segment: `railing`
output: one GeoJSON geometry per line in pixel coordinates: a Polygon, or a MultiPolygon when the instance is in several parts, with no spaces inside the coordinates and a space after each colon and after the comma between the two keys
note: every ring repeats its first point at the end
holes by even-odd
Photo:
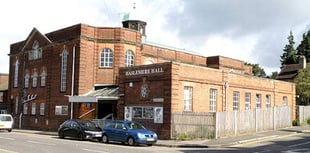
{"type": "Polygon", "coordinates": [[[114,118],[113,117],[113,113],[112,113],[110,114],[109,114],[103,118],[101,119],[92,119],[92,123],[93,122],[98,126],[102,128],[105,124],[107,120],[108,121],[110,117],[112,121],[114,118]]]}

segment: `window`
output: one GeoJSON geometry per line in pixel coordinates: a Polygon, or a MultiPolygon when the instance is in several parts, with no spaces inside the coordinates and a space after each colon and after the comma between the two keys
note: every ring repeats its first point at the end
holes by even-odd
{"type": "Polygon", "coordinates": [[[104,48],[101,52],[100,62],[100,66],[103,67],[112,67],[113,65],[113,54],[112,50],[108,48],[104,48]]]}
{"type": "Polygon", "coordinates": [[[234,91],[233,94],[233,110],[239,110],[239,92],[238,91],[234,91]]]}
{"type": "Polygon", "coordinates": [[[24,81],[25,81],[24,84],[25,88],[28,88],[29,86],[29,80],[30,76],[29,73],[26,73],[24,81]]]}
{"type": "Polygon", "coordinates": [[[210,109],[209,107],[210,112],[216,112],[216,108],[217,98],[217,90],[215,89],[210,89],[210,109]]]}
{"type": "Polygon", "coordinates": [[[3,102],[3,92],[0,92],[0,102],[3,102]]]}
{"type": "Polygon", "coordinates": [[[256,108],[261,108],[261,94],[256,94],[256,108]]]}
{"type": "Polygon", "coordinates": [[[45,70],[44,68],[41,74],[41,82],[40,80],[41,84],[41,88],[42,87],[46,86],[46,75],[47,75],[45,70]]]}
{"type": "Polygon", "coordinates": [[[62,62],[61,65],[61,80],[60,80],[61,82],[60,89],[61,87],[60,91],[62,92],[66,91],[67,75],[67,60],[68,52],[67,50],[63,50],[62,54],[61,55],[62,59],[61,57],[62,60],[60,61],[62,62]]]}
{"type": "Polygon", "coordinates": [[[129,67],[134,66],[134,56],[133,51],[129,50],[127,50],[125,54],[125,67],[129,67]]]}
{"type": "Polygon", "coordinates": [[[251,93],[245,93],[245,110],[247,110],[251,109],[251,93]]]}
{"type": "Polygon", "coordinates": [[[271,95],[266,95],[266,108],[270,108],[271,106],[271,95]]]}
{"type": "Polygon", "coordinates": [[[31,115],[35,115],[36,113],[36,103],[32,103],[31,115]]]}
{"type": "Polygon", "coordinates": [[[34,72],[32,76],[32,87],[37,87],[37,82],[38,74],[35,69],[34,72]]]}
{"type": "Polygon", "coordinates": [[[23,114],[28,114],[28,103],[24,103],[23,106],[23,114]]]}
{"type": "Polygon", "coordinates": [[[288,100],[287,96],[283,96],[283,101],[282,105],[285,106],[289,105],[288,104],[288,100]]]}
{"type": "Polygon", "coordinates": [[[32,48],[32,49],[29,53],[28,58],[29,60],[33,60],[38,59],[42,57],[42,50],[43,49],[39,48],[39,43],[38,41],[34,41],[32,48]]]}
{"type": "Polygon", "coordinates": [[[55,106],[55,115],[67,115],[68,113],[68,106],[66,105],[58,105],[60,106],[55,106]]]}
{"type": "Polygon", "coordinates": [[[185,86],[184,89],[184,111],[192,111],[192,94],[193,90],[192,87],[188,86],[185,86]]]}
{"type": "Polygon", "coordinates": [[[40,115],[44,115],[45,113],[45,103],[40,103],[40,115]]]}
{"type": "Polygon", "coordinates": [[[14,77],[14,80],[13,87],[18,87],[18,70],[19,66],[18,68],[19,63],[18,59],[15,63],[14,77]]]}

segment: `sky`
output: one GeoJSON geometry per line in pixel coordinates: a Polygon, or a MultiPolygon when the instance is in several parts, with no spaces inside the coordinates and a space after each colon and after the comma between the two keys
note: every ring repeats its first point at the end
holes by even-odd
{"type": "Polygon", "coordinates": [[[293,33],[296,45],[300,44],[302,38],[302,34],[310,30],[310,0],[52,0],[11,0],[7,1],[0,1],[0,73],[9,73],[9,60],[10,44],[25,40],[28,36],[34,27],[44,34],[77,24],[82,23],[93,26],[104,27],[121,27],[122,16],[128,12],[130,17],[134,16],[142,20],[147,22],[146,31],[147,38],[146,41],[187,50],[205,56],[215,56],[219,55],[247,62],[248,63],[257,64],[264,69],[268,76],[275,71],[280,71],[280,57],[283,53],[283,48],[288,42],[287,38],[291,30],[293,33]]]}

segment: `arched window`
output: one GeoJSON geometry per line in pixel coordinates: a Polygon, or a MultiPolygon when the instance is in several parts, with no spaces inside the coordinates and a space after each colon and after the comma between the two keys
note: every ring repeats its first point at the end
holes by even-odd
{"type": "Polygon", "coordinates": [[[127,50],[125,54],[125,67],[130,67],[134,66],[134,55],[133,51],[129,50],[127,50]]]}
{"type": "Polygon", "coordinates": [[[62,92],[66,91],[67,75],[67,57],[69,53],[68,52],[66,49],[64,49],[61,55],[61,78],[60,82],[61,80],[60,91],[62,92]]]}
{"type": "Polygon", "coordinates": [[[36,69],[34,69],[32,75],[32,87],[37,87],[37,83],[38,73],[36,69]]]}
{"type": "Polygon", "coordinates": [[[33,60],[38,59],[42,57],[42,50],[43,49],[39,48],[39,43],[36,39],[36,41],[34,41],[32,48],[32,49],[29,53],[28,59],[31,60],[33,60]]]}
{"type": "Polygon", "coordinates": [[[29,81],[30,75],[27,69],[26,72],[24,79],[24,87],[27,88],[29,87],[29,81]]]}
{"type": "Polygon", "coordinates": [[[47,74],[45,68],[42,68],[41,77],[41,82],[40,80],[41,84],[41,88],[42,87],[46,86],[46,78],[47,74]]]}
{"type": "Polygon", "coordinates": [[[108,48],[104,48],[101,52],[100,61],[100,67],[112,67],[113,65],[113,54],[112,50],[108,48]]]}
{"type": "Polygon", "coordinates": [[[14,76],[14,80],[13,87],[18,87],[18,70],[19,66],[17,65],[19,65],[19,61],[17,60],[16,59],[15,65],[14,76]]]}

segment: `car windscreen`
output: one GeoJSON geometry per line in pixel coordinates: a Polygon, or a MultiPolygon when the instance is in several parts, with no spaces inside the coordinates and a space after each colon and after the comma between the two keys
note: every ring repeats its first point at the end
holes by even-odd
{"type": "Polygon", "coordinates": [[[9,116],[0,116],[0,121],[12,121],[12,118],[9,116]]]}
{"type": "Polygon", "coordinates": [[[145,129],[144,126],[141,125],[141,124],[133,122],[131,122],[127,123],[127,124],[130,129],[145,129]]]}
{"type": "Polygon", "coordinates": [[[97,127],[96,124],[92,123],[94,122],[88,121],[81,121],[80,123],[81,125],[86,127],[93,128],[97,127]]]}

